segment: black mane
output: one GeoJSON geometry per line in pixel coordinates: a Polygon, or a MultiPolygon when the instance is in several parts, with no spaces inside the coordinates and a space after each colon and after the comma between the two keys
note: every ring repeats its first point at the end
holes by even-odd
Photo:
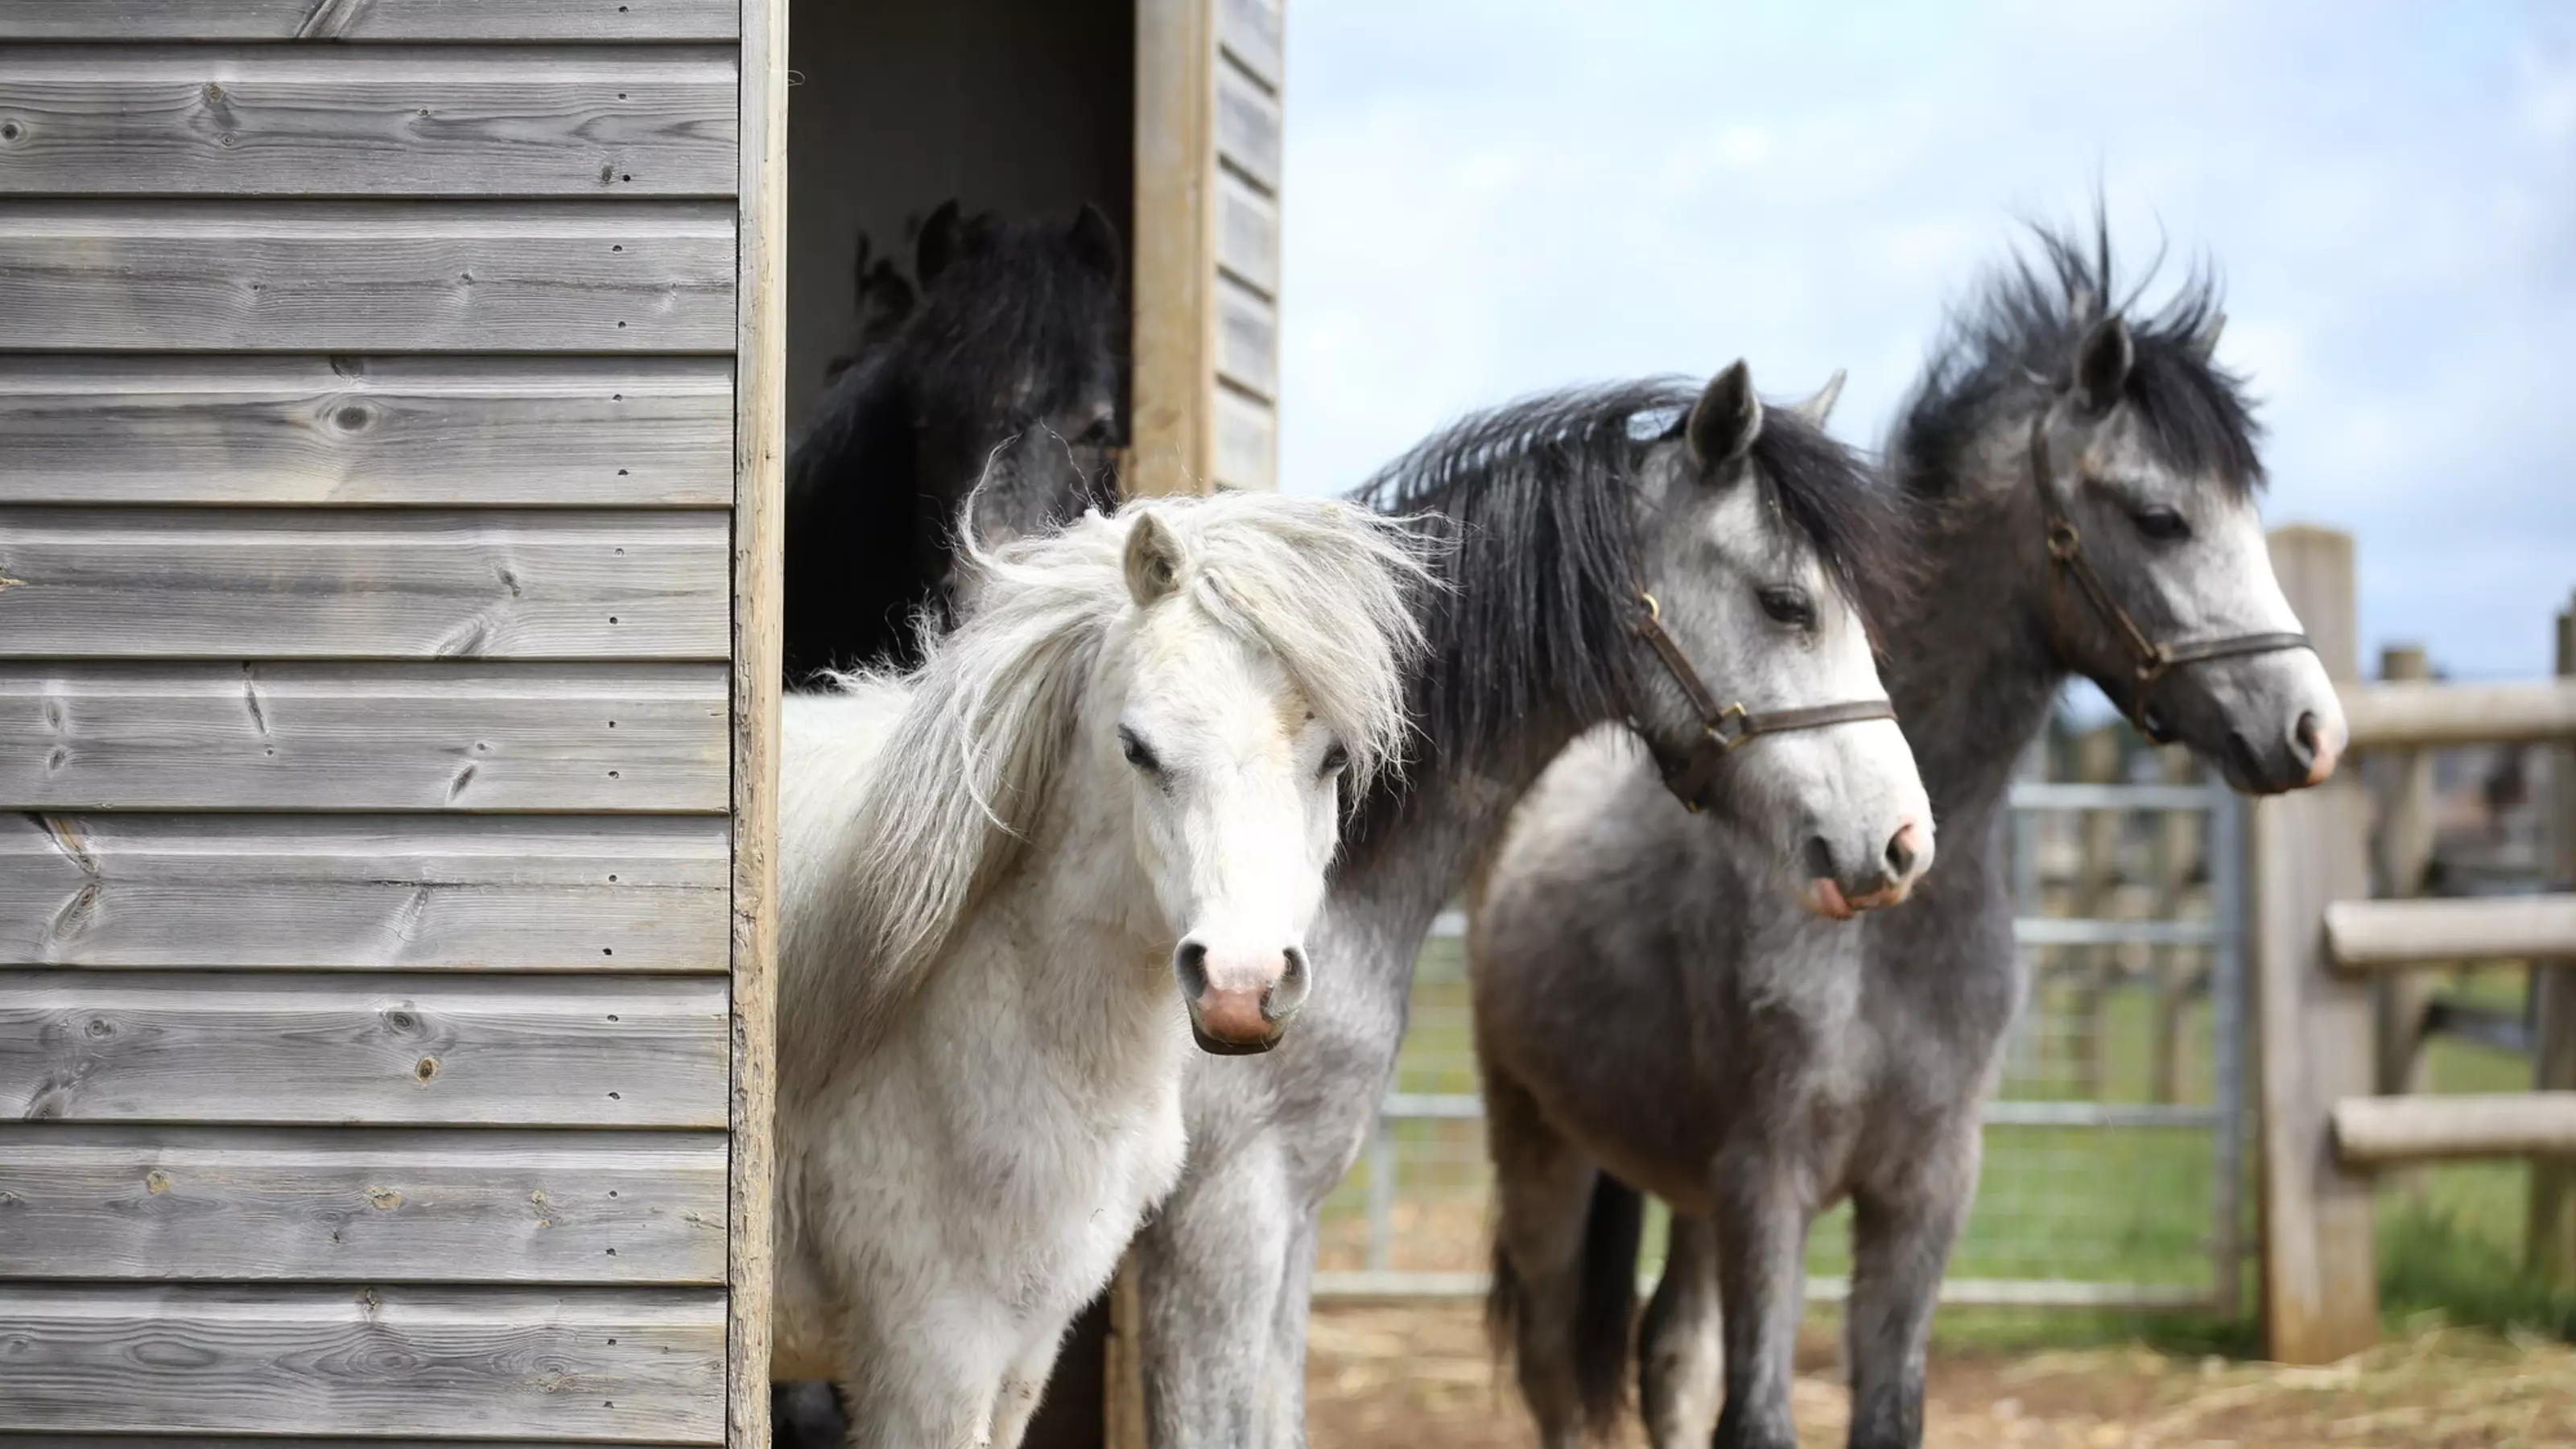
{"type": "MultiPolygon", "coordinates": [[[[991,214],[959,218],[950,207],[925,229],[919,290],[861,240],[857,267],[861,330],[856,352],[842,360],[786,464],[785,671],[791,684],[822,668],[908,660],[915,648],[914,616],[948,605],[940,590],[959,507],[1002,441],[1044,428],[1049,416],[1116,385],[1125,305],[1114,258],[1104,259],[1057,219],[1007,220],[991,214]]],[[[1115,501],[1115,479],[1086,455],[1023,486],[1048,496],[1017,499],[1016,515],[1060,518],[1115,501]]]]}
{"type": "MultiPolygon", "coordinates": [[[[1540,394],[1465,418],[1418,444],[1355,491],[1354,500],[1396,514],[1428,513],[1453,548],[1444,554],[1452,590],[1427,620],[1430,657],[1416,706],[1440,753],[1482,754],[1535,714],[1573,713],[1587,719],[1617,717],[1633,697],[1633,635],[1642,566],[1632,492],[1647,451],[1677,434],[1701,388],[1685,379],[1655,378],[1540,394]]],[[[1811,547],[1829,577],[1869,612],[1903,570],[1893,511],[1853,453],[1784,409],[1769,409],[1751,452],[1758,479],[1793,533],[1811,547]]]]}
{"type": "Polygon", "coordinates": [[[1953,308],[1922,378],[1902,411],[1891,462],[1909,493],[1930,497],[1948,493],[1962,473],[1977,436],[2002,412],[2031,404],[2066,381],[2079,341],[2113,310],[2127,315],[2135,358],[2124,389],[2151,437],[2179,471],[2214,477],[2234,490],[2251,491],[2264,480],[2257,445],[2261,432],[2240,379],[2203,358],[2198,339],[2221,314],[2218,282],[2206,269],[2195,267],[2160,309],[2142,314],[2135,307],[2157,270],[2152,265],[2124,297],[2120,294],[2104,216],[2097,206],[2090,257],[2077,237],[2034,224],[2039,263],[2024,255],[1992,273],[1963,307],[1953,308]]]}

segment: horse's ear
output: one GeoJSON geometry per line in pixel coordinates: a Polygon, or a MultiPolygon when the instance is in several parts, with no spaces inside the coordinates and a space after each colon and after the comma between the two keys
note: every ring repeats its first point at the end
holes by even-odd
{"type": "Polygon", "coordinates": [[[1153,512],[1140,513],[1130,528],[1124,552],[1124,576],[1134,602],[1144,608],[1177,591],[1186,559],[1181,543],[1153,512]]]}
{"type": "Polygon", "coordinates": [[[880,259],[861,276],[858,293],[861,336],[871,340],[903,322],[916,305],[917,295],[913,285],[898,272],[890,259],[880,259]]]}
{"type": "Polygon", "coordinates": [[[916,246],[915,271],[921,286],[927,288],[955,259],[962,249],[963,227],[959,203],[953,197],[939,206],[922,225],[916,246]]]}
{"type": "Polygon", "coordinates": [[[1693,406],[1684,429],[1693,462],[1705,473],[1742,459],[1759,436],[1762,425],[1762,405],[1754,394],[1748,365],[1739,359],[1714,377],[1693,406]]]}
{"type": "Polygon", "coordinates": [[[1075,259],[1103,282],[1114,282],[1121,272],[1121,249],[1118,235],[1108,217],[1094,204],[1085,202],[1073,221],[1067,238],[1075,259]]]}
{"type": "Polygon", "coordinates": [[[2089,414],[2102,415],[2119,401],[2134,362],[2134,345],[2126,321],[2116,312],[2094,326],[2080,345],[2075,367],[2075,387],[2079,403],[2089,414]]]}
{"type": "Polygon", "coordinates": [[[2205,364],[2211,360],[2227,321],[2225,313],[2213,309],[2190,340],[2189,348],[2195,359],[2205,364]]]}
{"type": "Polygon", "coordinates": [[[1791,413],[1815,429],[1823,431],[1847,379],[1847,370],[1837,369],[1818,393],[1790,408],[1791,413]]]}

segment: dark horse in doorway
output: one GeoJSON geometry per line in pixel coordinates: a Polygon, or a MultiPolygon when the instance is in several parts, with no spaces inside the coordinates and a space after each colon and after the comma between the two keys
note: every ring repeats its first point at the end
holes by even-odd
{"type": "Polygon", "coordinates": [[[1631,1344],[1642,1190],[1673,1207],[1670,1257],[1635,1344],[1652,1444],[1795,1449],[1789,1395],[1809,1224],[1841,1198],[1855,1205],[1847,1334],[1854,1449],[1913,1449],[1921,1443],[1924,1357],[1937,1288],[1978,1179],[1981,1111],[2022,986],[2012,931],[2005,824],[2011,770],[2071,674],[2089,676],[2150,735],[2181,740],[2246,792],[2297,790],[2330,775],[2346,731],[2334,691],[2275,581],[2253,493],[2263,473],[2240,383],[2210,362],[2221,318],[2204,277],[2150,315],[2117,290],[2100,219],[2090,245],[2042,231],[2039,264],[2006,267],[1961,311],[1910,401],[1888,451],[1889,483],[1916,516],[1928,555],[1920,589],[1883,622],[1887,683],[1931,794],[1943,859],[1910,906],[1839,924],[1781,908],[1765,862],[1663,801],[1652,771],[1626,753],[1586,741],[1550,766],[1491,865],[1470,927],[1476,1034],[1500,1204],[1493,1311],[1546,1447],[1573,1446],[1620,1410],[1631,1344]]]}
{"type": "Polygon", "coordinates": [[[989,542],[1041,529],[1116,499],[1112,452],[1121,432],[1123,297],[1120,241],[1102,212],[1086,205],[1070,223],[964,215],[953,200],[935,211],[920,228],[911,282],[862,243],[859,255],[860,340],[855,354],[843,360],[787,464],[784,577],[786,678],[792,687],[823,669],[912,662],[916,619],[945,624],[958,601],[950,551],[961,508],[974,495],[978,533],[989,542]]]}

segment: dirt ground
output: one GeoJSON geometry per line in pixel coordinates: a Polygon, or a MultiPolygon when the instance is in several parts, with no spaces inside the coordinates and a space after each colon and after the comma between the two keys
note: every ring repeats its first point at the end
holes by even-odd
{"type": "MultiPolygon", "coordinates": [[[[2162,1446],[2367,1449],[2502,1449],[2507,1446],[2576,1446],[2576,1351],[2566,1344],[2429,1328],[2332,1367],[2303,1369],[2217,1359],[2175,1359],[2141,1348],[2024,1354],[1935,1354],[1927,1400],[1926,1449],[2162,1446]]],[[[1528,1449],[1535,1435],[1490,1365],[1475,1305],[1324,1304],[1317,1307],[1310,1337],[1308,1425],[1316,1449],[1528,1449]]],[[[1805,1344],[1794,1404],[1804,1446],[1841,1446],[1848,1416],[1830,1339],[1805,1344]]]]}

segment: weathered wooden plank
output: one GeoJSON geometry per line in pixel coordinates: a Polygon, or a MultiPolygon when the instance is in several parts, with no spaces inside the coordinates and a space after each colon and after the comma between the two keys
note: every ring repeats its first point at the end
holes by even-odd
{"type": "Polygon", "coordinates": [[[0,53],[0,195],[707,196],[733,193],[737,145],[734,56],[730,47],[571,48],[313,47],[15,47],[0,53]]]}
{"type": "Polygon", "coordinates": [[[1219,376],[1266,401],[1275,401],[1277,394],[1277,327],[1275,309],[1267,299],[1227,277],[1220,277],[1217,289],[1219,335],[1217,352],[1219,376]]]}
{"type": "MultiPolygon", "coordinates": [[[[206,1449],[460,1449],[459,1441],[414,1439],[227,1436],[206,1449]]],[[[0,1449],[174,1449],[180,1441],[157,1435],[103,1435],[0,1432],[0,1449]]],[[[556,1449],[556,1446],[525,1440],[475,1440],[470,1449],[556,1449]]],[[[621,1449],[680,1449],[671,1445],[631,1445],[621,1449]]]]}
{"type": "Polygon", "coordinates": [[[12,1289],[0,1342],[0,1428],[173,1435],[291,1433],[321,1428],[354,1435],[504,1436],[593,1441],[721,1442],[724,1295],[711,1289],[516,1290],[63,1286],[12,1289]]]}
{"type": "Polygon", "coordinates": [[[637,658],[722,659],[728,654],[729,519],[723,511],[586,512],[0,509],[0,656],[41,657],[637,658]]]}
{"type": "Polygon", "coordinates": [[[2334,1104],[2331,1121],[2337,1154],[2346,1166],[2369,1167],[2444,1159],[2495,1157],[2576,1156],[2576,1091],[2350,1098],[2334,1104]]]}
{"type": "Polygon", "coordinates": [[[1232,173],[1220,173],[1216,182],[1218,191],[1217,262],[1226,272],[1263,295],[1275,298],[1279,289],[1280,227],[1277,201],[1263,196],[1232,173]]]}
{"type": "Polygon", "coordinates": [[[536,506],[547,507],[724,506],[731,501],[732,367],[724,358],[508,358],[0,355],[0,503],[536,506]]]}
{"type": "Polygon", "coordinates": [[[2395,970],[2443,962],[2576,957],[2576,894],[2466,899],[2353,900],[2328,904],[2324,917],[2328,951],[2337,967],[2348,972],[2395,970]]]}
{"type": "Polygon", "coordinates": [[[1267,404],[1222,387],[1218,388],[1214,407],[1215,451],[1213,475],[1218,482],[1240,488],[1271,489],[1276,487],[1276,416],[1267,404]]]}
{"type": "Polygon", "coordinates": [[[1202,0],[1137,0],[1133,265],[1134,319],[1130,340],[1131,450],[1120,484],[1133,497],[1203,492],[1209,474],[1212,434],[1208,399],[1214,363],[1213,269],[1210,256],[1214,169],[1212,66],[1216,64],[1212,8],[1202,0]]]}
{"type": "Polygon", "coordinates": [[[0,1123],[0,1277],[23,1279],[721,1284],[725,1275],[726,1141],[720,1133],[611,1133],[69,1126],[0,1123]]]}
{"type": "MultiPolygon", "coordinates": [[[[2576,1290],[2576,1154],[2533,1161],[2529,1175],[2525,1262],[2533,1278],[2560,1292],[2576,1290]]],[[[2576,952],[2551,962],[2534,962],[2530,975],[2532,1085],[2539,1090],[2576,1091],[2576,952]]],[[[2552,874],[2559,880],[2576,880],[2576,738],[2563,738],[2550,759],[2549,826],[2552,874]]],[[[2576,690],[2576,599],[2555,615],[2554,673],[2560,686],[2576,690]]]]}
{"type": "Polygon", "coordinates": [[[1223,54],[1275,93],[1283,87],[1284,24],[1278,0],[1222,0],[1218,8],[1218,32],[1223,54]]]}
{"type": "Polygon", "coordinates": [[[730,351],[734,337],[733,217],[730,203],[61,202],[28,200],[0,210],[0,349],[65,351],[730,351]]]}
{"type": "Polygon", "coordinates": [[[2505,684],[2401,683],[2345,684],[2339,688],[2353,748],[2576,741],[2576,679],[2505,684]]]}
{"type": "Polygon", "coordinates": [[[1279,102],[1244,72],[1229,65],[1217,66],[1216,137],[1221,159],[1257,184],[1261,191],[1275,197],[1280,187],[1282,124],[1279,102]]]}
{"type": "Polygon", "coordinates": [[[133,0],[0,0],[0,41],[420,41],[730,41],[738,31],[738,0],[515,0],[503,5],[481,0],[133,0]]]}
{"type": "Polygon", "coordinates": [[[666,1127],[723,1127],[726,1123],[726,987],[722,979],[687,977],[507,977],[0,971],[0,1117],[102,1123],[666,1127]]]}
{"type": "Polygon", "coordinates": [[[43,810],[493,810],[712,812],[724,810],[728,787],[725,679],[721,666],[127,665],[0,665],[0,808],[43,810]]]}
{"type": "Polygon", "coordinates": [[[770,1443],[776,1144],[777,947],[781,925],[777,860],[783,634],[783,549],[787,393],[789,0],[745,0],[741,65],[743,150],[736,353],[741,382],[736,399],[730,824],[732,828],[728,1234],[725,1404],[727,1444],[745,1449],[770,1443]]]}
{"type": "Polygon", "coordinates": [[[10,814],[0,817],[0,964],[128,968],[669,971],[721,973],[729,955],[727,823],[707,818],[10,814]]]}
{"type": "MultiPolygon", "coordinates": [[[[226,1436],[206,1449],[461,1449],[457,1441],[411,1439],[226,1436]]],[[[174,1449],[181,1441],[158,1435],[100,1435],[33,1433],[26,1434],[0,1431],[0,1449],[174,1449]]],[[[472,1449],[556,1449],[556,1446],[524,1440],[472,1440],[472,1449]]],[[[669,1445],[633,1445],[622,1449],[680,1449],[669,1445]]]]}
{"type": "MultiPolygon", "coordinates": [[[[2379,1333],[2373,1193],[2369,1177],[2345,1170],[2333,1155],[2330,1114],[2335,1102],[2370,1094],[2375,1084],[2372,1001],[2367,984],[2337,977],[2329,970],[2322,920],[2328,904],[2367,895],[2370,873],[2364,845],[2370,801],[2349,770],[2324,785],[2256,802],[2252,812],[2253,920],[2251,925],[2260,1121],[2265,1340],[2269,1358],[2292,1364],[2332,1363],[2375,1342],[2379,1333]]],[[[2310,633],[2329,678],[2343,684],[2356,676],[2352,539],[2347,534],[2293,526],[2272,533],[2269,551],[2284,592],[2310,633]]]]}

